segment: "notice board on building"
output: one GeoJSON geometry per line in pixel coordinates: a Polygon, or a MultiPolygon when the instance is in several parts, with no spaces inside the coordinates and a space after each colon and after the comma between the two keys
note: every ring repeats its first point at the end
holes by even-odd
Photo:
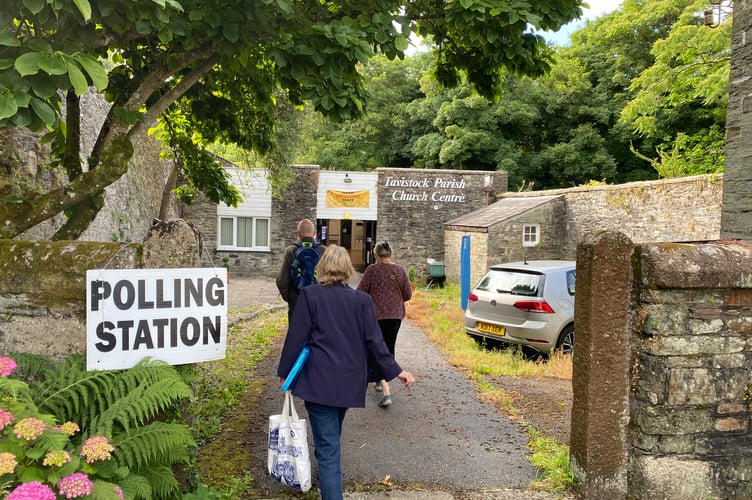
{"type": "Polygon", "coordinates": [[[227,335],[227,276],[225,268],[185,268],[169,269],[87,270],[87,315],[86,319],[87,341],[87,370],[102,370],[130,368],[146,357],[162,360],[172,365],[192,363],[225,358],[227,335]]]}

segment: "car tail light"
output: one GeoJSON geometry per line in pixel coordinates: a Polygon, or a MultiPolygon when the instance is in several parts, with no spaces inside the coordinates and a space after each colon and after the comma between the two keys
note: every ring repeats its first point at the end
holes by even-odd
{"type": "Polygon", "coordinates": [[[527,312],[541,313],[550,314],[554,313],[553,309],[544,301],[519,301],[514,304],[514,307],[527,312]]]}
{"type": "Polygon", "coordinates": [[[478,296],[476,294],[472,293],[470,293],[468,297],[468,300],[471,302],[477,301],[478,300],[478,296]]]}

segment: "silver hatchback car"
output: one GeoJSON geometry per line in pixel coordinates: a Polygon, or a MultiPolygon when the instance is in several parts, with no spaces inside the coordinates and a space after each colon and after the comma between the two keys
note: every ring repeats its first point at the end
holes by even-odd
{"type": "Polygon", "coordinates": [[[492,266],[470,294],[465,315],[465,333],[477,339],[490,339],[529,347],[549,356],[557,349],[568,355],[574,350],[574,304],[576,269],[575,261],[551,260],[541,261],[511,262],[492,266]]]}

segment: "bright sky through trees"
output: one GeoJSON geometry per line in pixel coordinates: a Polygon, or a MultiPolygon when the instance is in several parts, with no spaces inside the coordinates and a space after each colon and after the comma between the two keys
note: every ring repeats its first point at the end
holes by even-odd
{"type": "Polygon", "coordinates": [[[621,6],[622,0],[585,0],[589,7],[583,10],[583,18],[579,20],[571,22],[563,27],[557,32],[544,34],[547,40],[561,46],[568,45],[571,33],[584,26],[586,20],[592,20],[602,15],[616,10],[621,6]]]}

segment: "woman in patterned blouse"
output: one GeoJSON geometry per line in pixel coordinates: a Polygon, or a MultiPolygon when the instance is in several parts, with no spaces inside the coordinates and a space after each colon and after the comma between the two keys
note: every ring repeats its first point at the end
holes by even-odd
{"type": "MultiPolygon", "coordinates": [[[[367,267],[358,285],[358,289],[367,293],[372,297],[376,310],[377,319],[386,344],[391,354],[394,355],[397,336],[403,319],[405,315],[405,302],[412,297],[412,288],[405,268],[401,265],[392,262],[392,249],[387,241],[376,244],[374,251],[375,263],[367,267]]],[[[380,407],[389,407],[392,403],[388,382],[375,370],[370,379],[375,382],[376,391],[383,391],[384,396],[378,403],[380,407]]]]}

